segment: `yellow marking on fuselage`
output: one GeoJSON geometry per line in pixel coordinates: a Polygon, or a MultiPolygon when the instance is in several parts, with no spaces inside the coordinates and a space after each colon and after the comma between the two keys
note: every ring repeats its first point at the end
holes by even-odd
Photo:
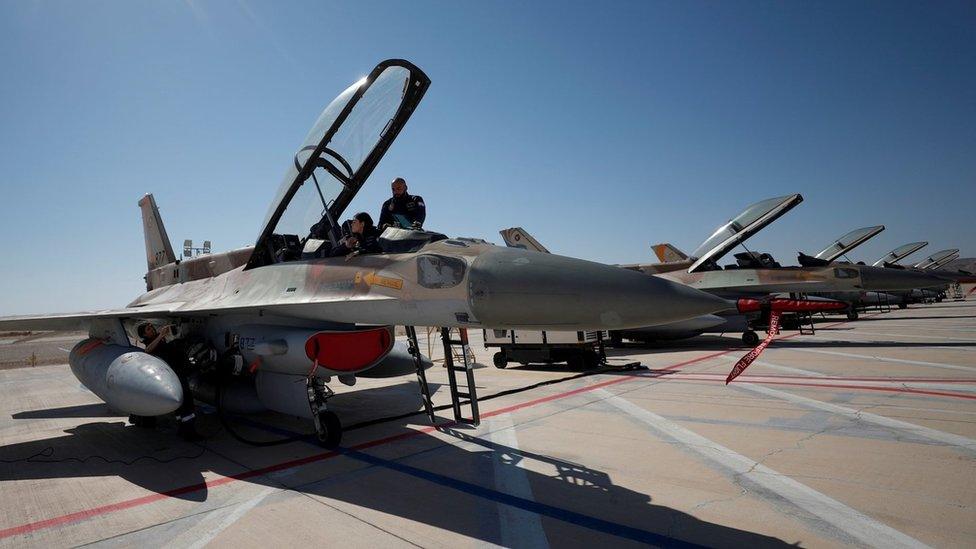
{"type": "Polygon", "coordinates": [[[379,275],[372,271],[364,275],[362,271],[358,271],[355,276],[355,282],[357,285],[364,284],[371,287],[373,285],[385,287],[397,290],[401,290],[403,285],[403,280],[398,278],[386,277],[379,275]]]}

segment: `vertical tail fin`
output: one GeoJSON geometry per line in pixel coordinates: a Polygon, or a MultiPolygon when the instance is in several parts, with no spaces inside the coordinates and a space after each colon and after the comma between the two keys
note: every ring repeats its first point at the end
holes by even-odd
{"type": "Polygon", "coordinates": [[[670,243],[663,243],[653,245],[651,246],[659,261],[663,263],[668,263],[684,261],[689,259],[689,257],[670,243]]]}
{"type": "Polygon", "coordinates": [[[166,264],[175,262],[176,258],[158,210],[156,203],[152,194],[146,194],[138,203],[141,210],[145,241],[148,267],[150,271],[166,264]]]}
{"type": "Polygon", "coordinates": [[[502,237],[508,247],[520,248],[545,253],[551,253],[544,246],[535,239],[526,231],[520,227],[514,227],[499,231],[502,237]]]}

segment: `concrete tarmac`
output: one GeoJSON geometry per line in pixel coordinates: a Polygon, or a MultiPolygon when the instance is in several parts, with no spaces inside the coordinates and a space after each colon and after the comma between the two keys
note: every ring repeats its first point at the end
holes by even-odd
{"type": "MultiPolygon", "coordinates": [[[[453,425],[447,409],[433,427],[423,414],[347,430],[340,451],[327,452],[304,437],[311,425],[272,413],[233,422],[239,435],[263,442],[295,436],[292,442],[262,448],[237,441],[210,415],[201,422],[207,439],[193,443],[180,439],[171,423],[150,430],[133,427],[80,386],[64,364],[0,370],[0,547],[43,546],[248,547],[304,543],[344,547],[635,546],[974,547],[976,532],[976,301],[927,305],[818,324],[816,335],[782,334],[740,378],[727,387],[723,380],[736,360],[747,352],[736,336],[700,338],[653,347],[628,346],[608,351],[611,367],[639,361],[648,369],[579,375],[563,366],[479,367],[475,373],[481,397],[546,381],[551,384],[481,401],[482,423],[477,429],[453,425]]],[[[354,387],[334,386],[338,394],[330,403],[347,427],[420,409],[414,376],[383,380],[362,380],[354,387]]],[[[427,372],[438,404],[449,403],[445,370],[437,364],[427,372]]],[[[490,365],[492,351],[481,347],[479,333],[471,343],[479,362],[490,365]]],[[[58,340],[68,350],[74,342],[58,340]]]]}

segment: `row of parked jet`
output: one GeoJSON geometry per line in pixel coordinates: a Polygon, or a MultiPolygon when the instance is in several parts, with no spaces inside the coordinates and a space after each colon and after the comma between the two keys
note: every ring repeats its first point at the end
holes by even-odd
{"type": "Polygon", "coordinates": [[[366,77],[348,87],[325,108],[290,162],[253,246],[179,261],[176,257],[151,194],[140,199],[147,256],[146,291],[124,307],[86,312],[0,318],[0,330],[86,330],[89,336],[74,347],[67,359],[72,372],[85,387],[138,425],[151,425],[156,417],[178,414],[181,422],[191,421],[196,401],[210,402],[226,413],[278,412],[311,419],[324,446],[339,444],[342,424],[328,402],[335,394],[328,384],[334,379],[351,386],[361,377],[385,377],[416,373],[425,387],[423,371],[431,362],[421,355],[413,326],[617,332],[644,336],[700,333],[776,307],[786,310],[836,310],[839,301],[827,298],[773,301],[774,293],[897,291],[944,286],[947,280],[940,271],[838,263],[834,250],[816,259],[816,265],[782,268],[763,255],[737,256],[737,265],[719,269],[718,260],[743,240],[802,201],[799,194],[760,202],[725,224],[689,257],[666,245],[660,264],[613,266],[532,250],[492,245],[483,239],[455,237],[411,227],[387,228],[378,239],[379,250],[332,258],[323,253],[342,242],[345,211],[417,108],[431,83],[426,74],[407,60],[393,59],[379,63],[366,77]],[[169,353],[165,358],[145,344],[146,324],[154,324],[182,354],[169,353]],[[408,342],[396,341],[396,326],[407,327],[408,342]]]}
{"type": "MultiPolygon", "coordinates": [[[[659,262],[620,265],[620,267],[667,279],[731,300],[785,296],[810,300],[831,300],[843,302],[848,319],[857,320],[859,310],[873,306],[894,306],[905,308],[911,303],[932,300],[940,301],[950,293],[962,297],[963,285],[976,285],[976,276],[966,271],[942,269],[959,256],[959,249],[941,250],[914,264],[905,266],[901,262],[927,245],[924,241],[909,243],[896,248],[870,265],[848,259],[852,251],[885,230],[885,225],[869,226],[853,230],[834,240],[816,254],[798,253],[797,266],[783,266],[769,254],[750,251],[743,246],[747,240],[801,203],[804,197],[798,193],[763,200],[750,205],[719,227],[689,255],[668,243],[652,245],[659,262]],[[734,253],[734,263],[720,265],[720,261],[739,245],[746,251],[734,253]]],[[[743,343],[754,345],[760,341],[756,329],[765,327],[762,310],[744,314],[735,308],[674,323],[609,332],[615,342],[625,339],[647,341],[690,338],[704,333],[742,332],[743,343]]],[[[547,253],[548,249],[520,226],[499,231],[506,245],[547,253]]],[[[791,318],[789,323],[797,323],[799,318],[791,318]]]]}

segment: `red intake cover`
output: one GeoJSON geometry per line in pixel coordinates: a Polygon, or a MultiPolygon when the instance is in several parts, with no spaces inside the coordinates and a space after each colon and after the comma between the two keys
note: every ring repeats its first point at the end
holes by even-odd
{"type": "Polygon", "coordinates": [[[740,298],[737,302],[737,308],[740,313],[744,313],[758,311],[765,309],[772,311],[787,312],[815,312],[846,309],[848,305],[844,302],[831,300],[810,300],[779,298],[775,298],[767,300],[761,300],[749,298],[740,298]]]}
{"type": "Polygon", "coordinates": [[[306,353],[310,360],[315,361],[323,368],[339,372],[357,372],[373,365],[389,353],[393,345],[393,339],[388,328],[383,327],[364,330],[341,332],[321,332],[313,335],[306,342],[305,347],[306,353]]]}

